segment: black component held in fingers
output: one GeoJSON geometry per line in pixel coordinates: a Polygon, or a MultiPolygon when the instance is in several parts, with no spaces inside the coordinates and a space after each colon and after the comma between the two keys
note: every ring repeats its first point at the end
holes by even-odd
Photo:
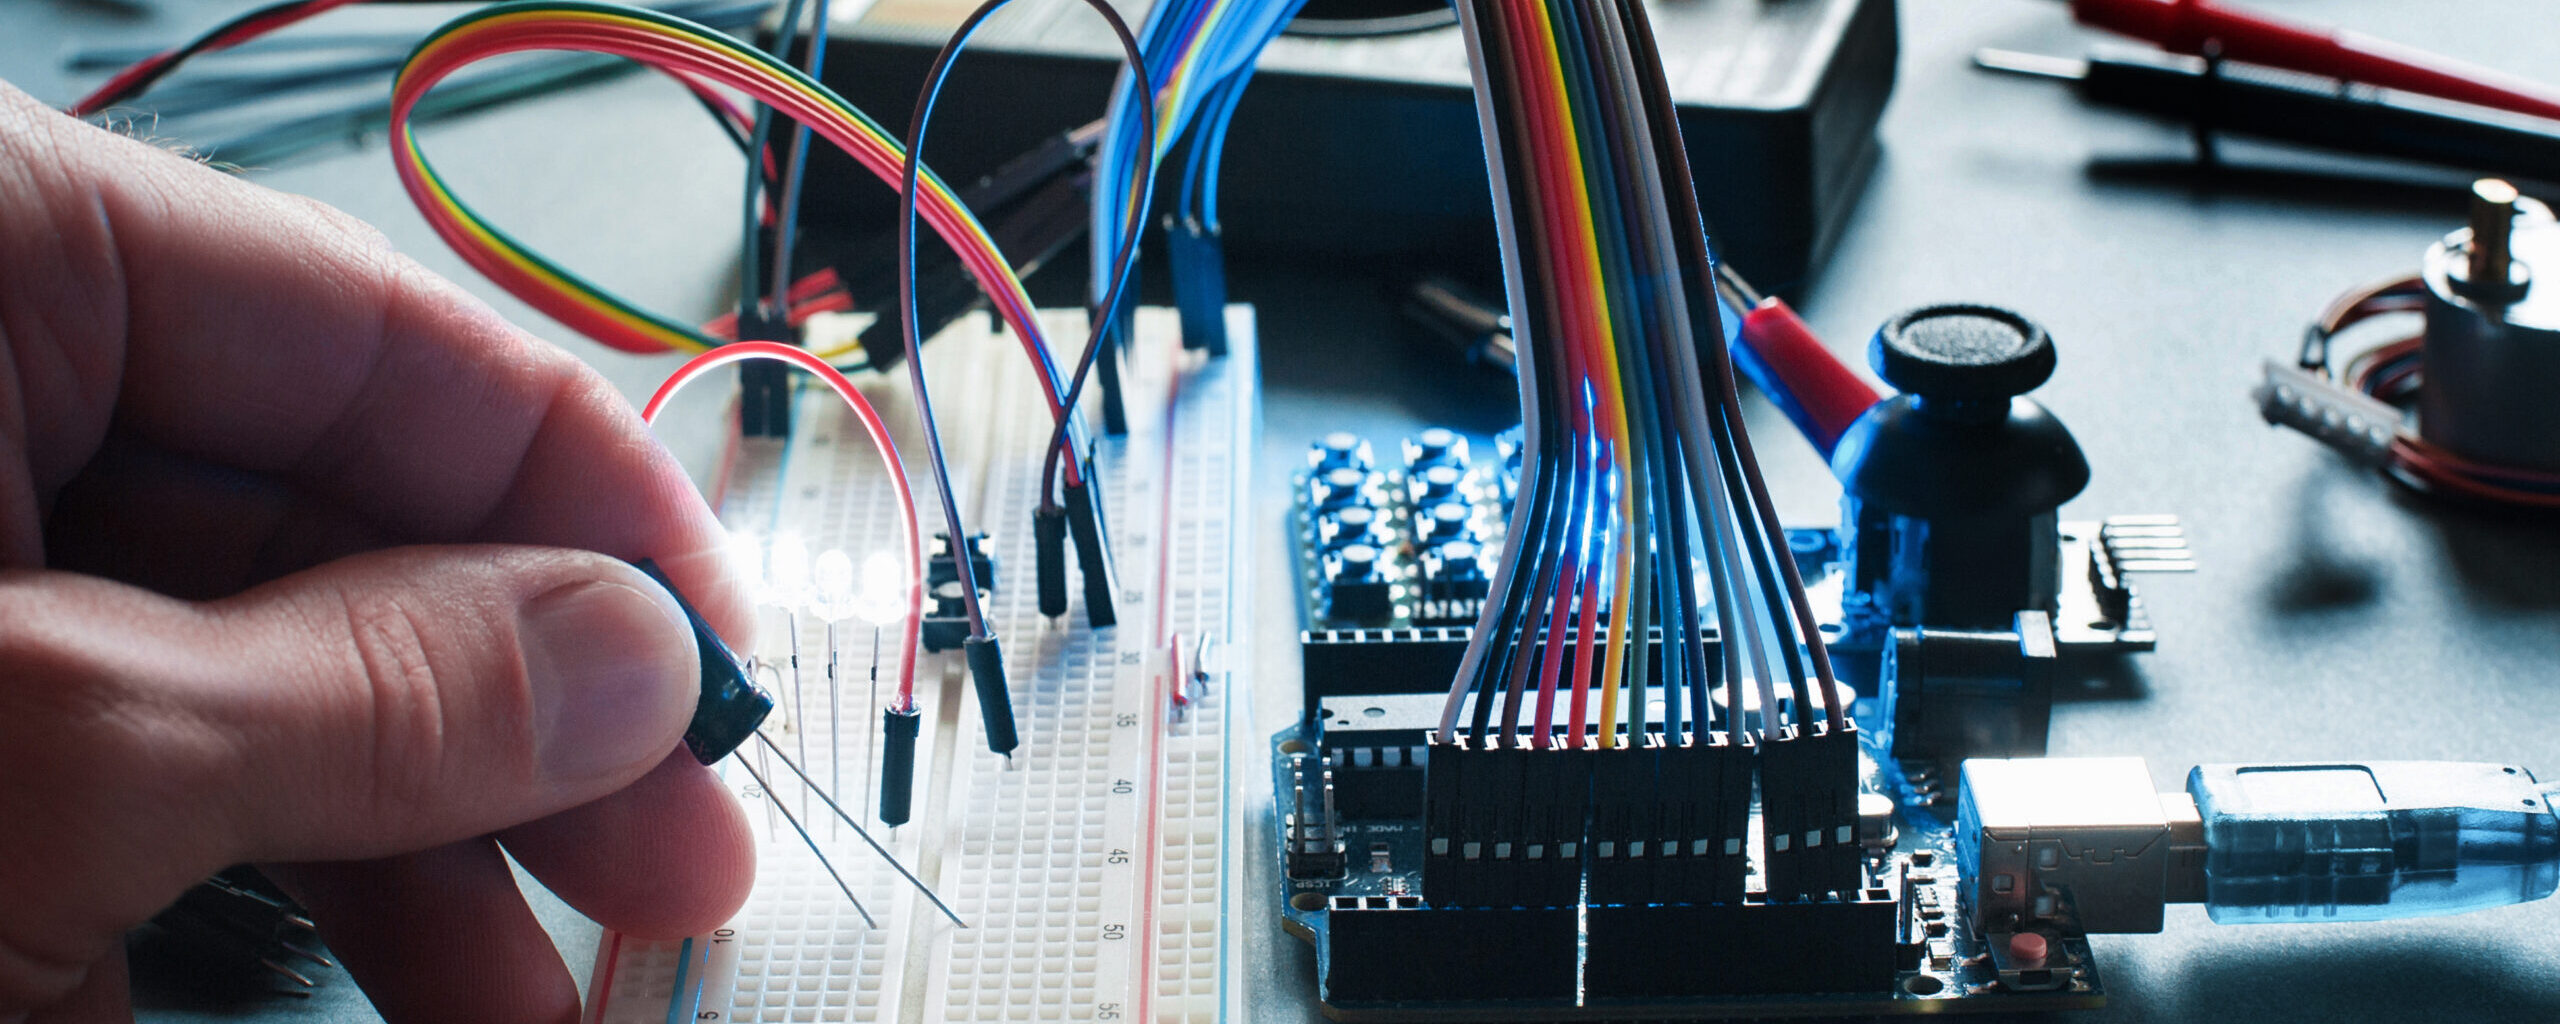
{"type": "Polygon", "coordinates": [[[902,825],[911,818],[914,770],[917,740],[920,729],[920,713],[912,708],[902,710],[893,708],[883,713],[884,742],[878,813],[882,822],[892,826],[902,825]]]}
{"type": "Polygon", "coordinates": [[[966,639],[964,646],[972,681],[977,693],[986,730],[989,749],[1000,754],[1008,754],[1019,745],[1006,679],[1003,655],[995,636],[983,636],[966,639]]]}
{"type": "Polygon", "coordinates": [[[1064,615],[1068,609],[1068,602],[1065,555],[1068,526],[1066,509],[1059,507],[1044,507],[1034,511],[1038,606],[1043,615],[1052,618],[1064,615]]]}
{"type": "Polygon", "coordinates": [[[720,761],[751,737],[775,706],[772,698],[753,683],[743,664],[652,559],[641,559],[632,563],[668,591],[685,613],[697,644],[700,665],[701,689],[697,707],[683,739],[687,749],[705,766],[720,761]]]}
{"type": "Polygon", "coordinates": [[[1093,469],[1088,459],[1083,470],[1084,482],[1065,486],[1066,511],[1079,560],[1089,624],[1096,629],[1116,624],[1115,598],[1117,587],[1099,498],[1091,485],[1093,469]]]}

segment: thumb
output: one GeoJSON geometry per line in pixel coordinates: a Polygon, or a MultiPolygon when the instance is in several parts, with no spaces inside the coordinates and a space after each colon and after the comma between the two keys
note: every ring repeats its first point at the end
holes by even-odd
{"type": "Polygon", "coordinates": [[[405,548],[345,558],[210,604],[191,604],[96,578],[48,572],[0,573],[0,820],[27,826],[1,829],[0,1005],[77,978],[60,972],[159,909],[192,882],[231,862],[375,858],[493,831],[584,803],[632,783],[675,749],[699,693],[696,651],[682,611],[665,591],[631,566],[595,553],[519,547],[405,548]]]}
{"type": "Polygon", "coordinates": [[[541,817],[619,790],[648,772],[677,745],[699,697],[699,669],[693,635],[682,610],[665,590],[629,564],[586,551],[491,546],[399,549],[341,560],[209,607],[214,649],[237,648],[235,663],[251,677],[205,679],[191,694],[201,720],[241,738],[235,860],[348,860],[405,852],[541,817]]]}

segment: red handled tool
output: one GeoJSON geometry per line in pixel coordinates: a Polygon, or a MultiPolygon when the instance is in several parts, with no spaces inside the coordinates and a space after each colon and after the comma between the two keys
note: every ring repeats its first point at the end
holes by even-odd
{"type": "Polygon", "coordinates": [[[2286,21],[2206,0],[2069,0],[2075,19],[2084,24],[2154,43],[2169,51],[2280,68],[2551,119],[2560,119],[2560,95],[2549,86],[2358,33],[2286,21]]]}
{"type": "Polygon", "coordinates": [[[1720,299],[1739,318],[1736,366],[1753,379],[1826,459],[1848,425],[1883,398],[1882,392],[1833,354],[1793,309],[1778,297],[1761,295],[1721,261],[1716,265],[1716,284],[1720,299]]]}

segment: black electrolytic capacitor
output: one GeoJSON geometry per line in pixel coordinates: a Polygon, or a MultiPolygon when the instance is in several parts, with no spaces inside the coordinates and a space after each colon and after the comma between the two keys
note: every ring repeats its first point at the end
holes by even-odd
{"type": "Polygon", "coordinates": [[[775,706],[772,698],[753,683],[744,665],[653,560],[640,558],[633,564],[667,590],[685,613],[697,644],[701,677],[701,689],[697,707],[683,741],[699,762],[708,765],[721,760],[749,739],[775,706]]]}

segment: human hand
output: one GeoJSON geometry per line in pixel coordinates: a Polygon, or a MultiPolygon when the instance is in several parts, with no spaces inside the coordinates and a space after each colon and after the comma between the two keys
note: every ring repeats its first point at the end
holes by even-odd
{"type": "Polygon", "coordinates": [[[716,926],[742,902],[752,874],[752,846],[734,800],[678,747],[699,686],[694,646],[670,597],[619,558],[656,557],[724,633],[746,622],[746,602],[723,564],[720,527],[620,395],[571,356],[528,337],[346,216],[65,118],[0,82],[0,1021],[129,1021],[121,936],[229,863],[257,862],[307,906],[330,945],[388,1019],[449,1022],[575,1021],[579,1000],[566,968],[517,890],[500,847],[576,909],[626,933],[670,937],[716,926]]]}

